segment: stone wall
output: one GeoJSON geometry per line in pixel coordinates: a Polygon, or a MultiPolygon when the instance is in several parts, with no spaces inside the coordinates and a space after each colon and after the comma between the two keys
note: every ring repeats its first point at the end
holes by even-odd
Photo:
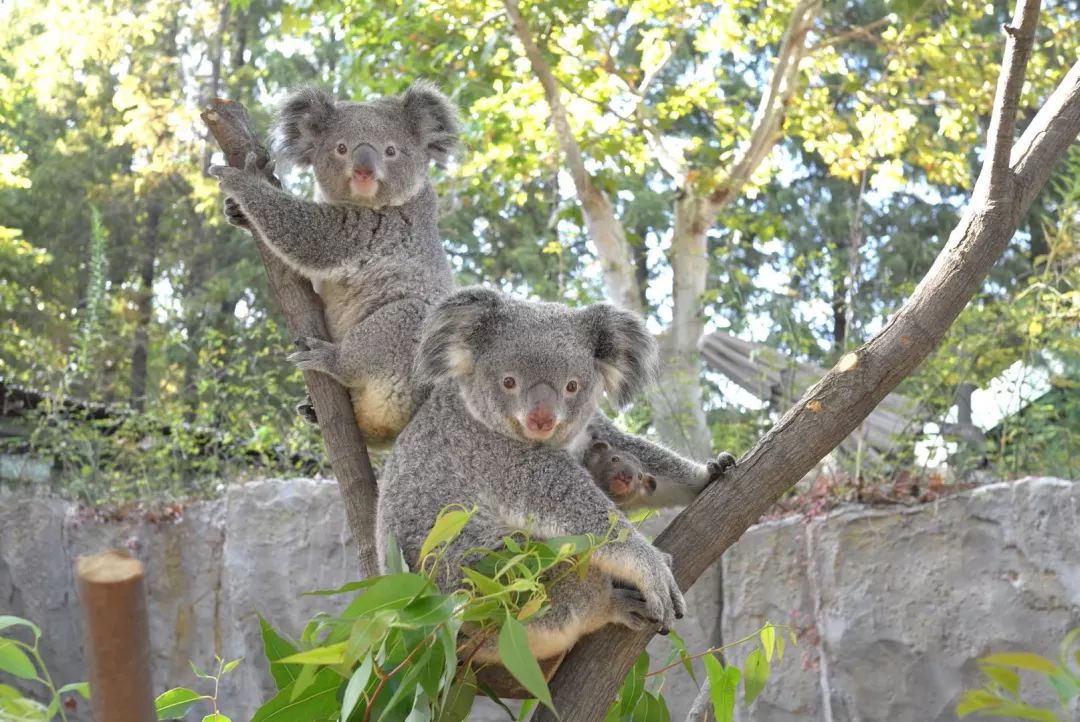
{"type": "MultiPolygon", "coordinates": [[[[1080,484],[1034,478],[1014,484],[995,484],[926,506],[881,509],[847,508],[806,523],[796,519],[756,526],[725,556],[724,638],[730,640],[751,632],[765,620],[796,625],[801,634],[798,648],[790,650],[752,710],[739,710],[743,720],[947,720],[962,689],[978,683],[974,657],[993,651],[1026,648],[1051,653],[1068,628],[1080,625],[1080,484]]],[[[117,546],[128,547],[147,564],[156,692],[177,685],[196,685],[188,660],[207,666],[214,654],[247,658],[222,689],[223,711],[242,721],[272,692],[261,651],[256,613],[295,637],[315,611],[334,611],[332,598],[299,596],[302,591],[336,586],[354,576],[348,533],[333,482],[294,480],[232,486],[222,500],[191,505],[177,521],[100,522],[57,500],[0,495],[0,612],[28,617],[45,628],[44,653],[58,683],[84,679],[78,609],[71,569],[75,556],[117,546]]],[[[698,583],[690,596],[696,614],[678,625],[692,650],[708,647],[717,626],[714,575],[698,583]]],[[[694,684],[680,669],[665,687],[675,720],[682,720],[693,696],[694,684]]],[[[473,716],[475,720],[506,719],[489,707],[473,716]]],[[[667,657],[662,639],[654,648],[655,667],[667,657]]]]}

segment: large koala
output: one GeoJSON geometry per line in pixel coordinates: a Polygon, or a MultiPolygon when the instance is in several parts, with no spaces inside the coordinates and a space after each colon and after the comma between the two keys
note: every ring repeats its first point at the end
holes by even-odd
{"type": "MultiPolygon", "coordinates": [[[[558,304],[517,301],[483,288],[468,288],[451,295],[426,320],[416,371],[433,389],[396,442],[384,468],[378,503],[377,535],[381,557],[392,534],[411,568],[417,566],[419,551],[440,510],[449,505],[478,506],[478,511],[444,555],[436,576],[442,589],[453,589],[462,581],[461,565],[476,561],[476,547],[497,548],[504,536],[520,530],[541,538],[588,533],[604,537],[612,526],[624,538],[595,550],[585,579],[569,574],[551,590],[551,610],[527,625],[530,649],[538,659],[553,656],[571,647],[579,637],[612,622],[638,629],[667,629],[685,612],[685,602],[669,568],[669,558],[627,522],[568,446],[586,432],[604,392],[617,405],[625,404],[651,380],[657,360],[656,344],[637,315],[603,304],[575,310],[558,304]]],[[[487,644],[477,653],[480,660],[497,660],[497,649],[487,644]]]]}
{"type": "Polygon", "coordinates": [[[328,373],[350,390],[357,422],[368,444],[387,445],[408,421],[424,392],[413,383],[412,366],[424,316],[454,288],[451,270],[437,231],[437,198],[428,177],[429,163],[443,164],[457,143],[459,123],[454,106],[429,83],[416,82],[402,94],[359,103],[339,101],[319,89],[302,89],[286,99],[275,119],[275,149],[285,160],[314,170],[317,202],[303,200],[270,185],[251,157],[244,171],[220,166],[211,168],[228,197],[226,211],[233,223],[251,228],[283,261],[312,281],[323,300],[330,339],[298,338],[299,350],[288,357],[300,368],[328,373]]]}

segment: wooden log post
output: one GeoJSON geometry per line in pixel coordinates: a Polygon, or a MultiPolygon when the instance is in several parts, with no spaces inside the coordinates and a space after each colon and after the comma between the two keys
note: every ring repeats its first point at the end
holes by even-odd
{"type": "MultiPolygon", "coordinates": [[[[376,481],[365,443],[356,424],[348,391],[328,375],[317,372],[304,372],[306,384],[315,408],[328,458],[338,483],[350,529],[359,554],[361,576],[369,577],[379,573],[374,535],[377,494],[376,481]]],[[[308,336],[329,339],[321,302],[308,280],[291,270],[253,233],[264,263],[272,291],[279,303],[292,338],[308,336]]],[[[200,115],[221,148],[230,166],[242,168],[248,152],[256,153],[263,168],[269,160],[269,154],[256,135],[246,108],[238,102],[215,98],[200,115]]],[[[270,174],[270,180],[280,187],[280,181],[270,174]]]]}
{"type": "Polygon", "coordinates": [[[75,566],[83,618],[83,630],[88,668],[93,717],[98,722],[152,722],[156,718],[150,671],[151,667],[148,618],[144,586],[144,569],[142,564],[120,549],[77,558],[75,566]]]}

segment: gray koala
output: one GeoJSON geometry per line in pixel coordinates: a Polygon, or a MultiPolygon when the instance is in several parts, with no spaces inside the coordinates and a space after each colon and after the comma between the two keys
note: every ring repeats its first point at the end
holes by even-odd
{"type": "MultiPolygon", "coordinates": [[[[670,557],[653,546],[625,519],[568,447],[586,431],[603,394],[623,406],[651,380],[657,360],[656,343],[637,316],[604,303],[577,310],[558,304],[517,301],[490,290],[468,287],[447,298],[426,320],[418,355],[417,372],[433,389],[394,445],[383,471],[378,504],[377,538],[382,559],[388,538],[393,535],[411,568],[418,567],[420,547],[442,508],[452,504],[479,508],[461,534],[449,546],[435,574],[441,588],[451,591],[462,582],[461,566],[477,561],[476,548],[499,548],[504,536],[520,531],[541,538],[588,533],[604,537],[612,527],[623,537],[593,552],[586,578],[568,574],[550,590],[551,610],[527,625],[530,649],[537,658],[547,658],[569,649],[581,636],[612,622],[635,628],[667,630],[685,611],[685,602],[670,569],[670,557]]],[[[497,649],[487,643],[476,653],[479,661],[497,661],[497,649]]]]}
{"type": "Polygon", "coordinates": [[[642,463],[633,454],[613,447],[605,440],[593,440],[585,452],[583,463],[595,482],[621,510],[649,504],[648,499],[656,492],[656,480],[653,475],[645,472],[642,463]]]}
{"type": "Polygon", "coordinates": [[[688,504],[708,485],[722,478],[736,463],[734,456],[727,452],[720,452],[715,459],[702,465],[685,458],[659,444],[621,430],[604,414],[598,412],[589,423],[587,432],[573,442],[570,447],[576,458],[580,458],[597,483],[621,509],[679,506],[688,504]]]}
{"type": "Polygon", "coordinates": [[[226,212],[234,224],[248,227],[288,265],[311,280],[323,300],[330,341],[308,337],[296,340],[299,350],[288,357],[300,368],[329,374],[351,391],[357,423],[369,445],[387,445],[410,419],[424,392],[413,381],[412,366],[424,316],[454,288],[451,270],[437,231],[437,198],[428,177],[429,163],[443,164],[458,142],[459,120],[450,100],[428,83],[416,82],[402,94],[359,103],[339,101],[319,89],[302,89],[286,99],[275,120],[276,149],[286,161],[314,169],[317,202],[300,199],[270,185],[251,156],[244,170],[216,166],[210,169],[227,195],[226,212]]]}

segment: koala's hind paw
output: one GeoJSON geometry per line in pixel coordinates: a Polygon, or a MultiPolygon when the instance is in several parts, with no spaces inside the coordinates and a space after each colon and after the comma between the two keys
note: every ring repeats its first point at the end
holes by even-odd
{"type": "Polygon", "coordinates": [[[224,212],[229,223],[242,228],[249,228],[249,223],[239,204],[236,200],[228,196],[225,200],[224,212]]]}
{"type": "Polygon", "coordinates": [[[314,405],[309,395],[302,402],[296,405],[295,410],[304,420],[314,426],[318,426],[318,420],[314,405]]]}
{"type": "Polygon", "coordinates": [[[728,471],[736,466],[736,460],[734,456],[727,452],[722,452],[717,455],[716,460],[708,462],[706,466],[709,474],[709,484],[725,476],[728,471]]]}
{"type": "Polygon", "coordinates": [[[299,368],[306,371],[317,371],[332,374],[336,364],[337,354],[337,347],[334,343],[313,337],[301,337],[294,342],[298,350],[288,355],[287,359],[299,368]]]}

